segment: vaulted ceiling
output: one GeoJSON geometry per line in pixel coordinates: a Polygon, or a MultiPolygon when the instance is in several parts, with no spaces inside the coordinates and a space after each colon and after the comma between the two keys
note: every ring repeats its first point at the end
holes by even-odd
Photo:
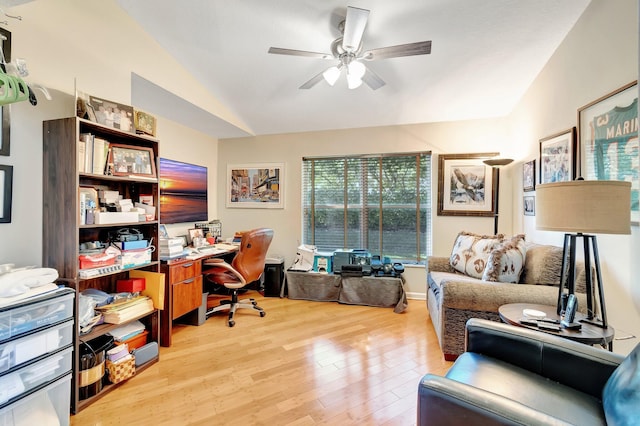
{"type": "MultiPolygon", "coordinates": [[[[383,0],[197,0],[182,2],[171,0],[116,0],[120,5],[149,34],[257,135],[498,117],[510,112],[587,7],[591,0],[396,0],[392,2],[383,0]],[[370,10],[363,38],[363,50],[427,40],[432,40],[431,54],[371,61],[365,64],[387,83],[375,91],[364,84],[357,89],[349,90],[343,77],[333,87],[322,81],[309,90],[298,89],[302,84],[338,61],[308,57],[275,55],[267,53],[271,46],[300,50],[330,53],[331,42],[341,35],[337,25],[346,15],[346,5],[370,10]]],[[[217,137],[239,136],[245,132],[222,131],[217,137]]]]}

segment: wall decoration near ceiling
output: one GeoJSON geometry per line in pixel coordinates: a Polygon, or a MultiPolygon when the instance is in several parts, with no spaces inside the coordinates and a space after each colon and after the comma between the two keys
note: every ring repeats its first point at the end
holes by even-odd
{"type": "Polygon", "coordinates": [[[539,161],[540,175],[540,184],[556,182],[570,181],[574,179],[576,175],[575,133],[576,129],[574,127],[544,138],[540,140],[540,157],[539,161]]]}
{"type": "Polygon", "coordinates": [[[498,191],[497,176],[498,170],[483,163],[483,160],[495,157],[500,153],[477,153],[473,154],[439,154],[438,179],[438,215],[445,216],[496,216],[496,198],[498,191]]]}
{"type": "Polygon", "coordinates": [[[638,157],[639,153],[638,128],[638,91],[637,80],[621,87],[578,109],[578,129],[580,156],[580,166],[582,177],[587,180],[613,180],[628,181],[632,182],[631,195],[631,218],[632,224],[637,225],[640,220],[640,186],[638,157]]]}
{"type": "Polygon", "coordinates": [[[535,171],[536,159],[530,161],[523,164],[523,191],[527,192],[530,191],[534,191],[535,189],[536,178],[535,171]]]}

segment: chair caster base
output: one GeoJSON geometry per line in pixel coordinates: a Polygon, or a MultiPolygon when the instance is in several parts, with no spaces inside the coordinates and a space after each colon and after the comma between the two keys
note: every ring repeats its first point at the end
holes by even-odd
{"type": "Polygon", "coordinates": [[[230,327],[234,327],[235,323],[235,321],[228,321],[228,326],[230,327]]]}
{"type": "Polygon", "coordinates": [[[260,311],[259,315],[261,316],[259,317],[263,317],[267,314],[266,313],[265,311],[260,311]]]}

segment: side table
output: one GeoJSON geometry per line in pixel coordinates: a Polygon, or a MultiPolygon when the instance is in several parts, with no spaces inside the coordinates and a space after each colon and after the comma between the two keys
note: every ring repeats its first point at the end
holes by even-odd
{"type": "MultiPolygon", "coordinates": [[[[506,304],[499,307],[499,315],[503,322],[513,325],[540,331],[550,334],[555,335],[590,345],[599,345],[611,351],[613,350],[613,340],[615,332],[614,328],[610,326],[603,328],[587,323],[581,322],[582,326],[580,330],[575,330],[562,328],[558,331],[542,329],[532,325],[523,324],[519,321],[524,318],[523,309],[531,309],[541,311],[545,313],[547,318],[551,319],[560,320],[560,316],[557,313],[557,307],[553,306],[534,304],[518,303],[506,304]]],[[[578,322],[585,316],[577,312],[575,321],[578,322]]]]}

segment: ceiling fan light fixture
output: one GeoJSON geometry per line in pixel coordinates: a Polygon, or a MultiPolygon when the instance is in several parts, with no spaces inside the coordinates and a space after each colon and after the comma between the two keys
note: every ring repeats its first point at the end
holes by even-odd
{"type": "Polygon", "coordinates": [[[356,61],[351,61],[353,62],[350,62],[347,68],[348,68],[348,74],[357,78],[361,80],[364,75],[366,71],[366,69],[365,65],[360,62],[356,61]]]}
{"type": "Polygon", "coordinates": [[[361,77],[355,76],[357,75],[347,74],[347,80],[348,88],[350,89],[354,89],[358,88],[362,84],[362,80],[361,77]]]}
{"type": "Polygon", "coordinates": [[[323,72],[323,76],[326,82],[331,86],[335,84],[339,77],[341,73],[341,70],[338,66],[334,66],[329,68],[323,72]]]}

